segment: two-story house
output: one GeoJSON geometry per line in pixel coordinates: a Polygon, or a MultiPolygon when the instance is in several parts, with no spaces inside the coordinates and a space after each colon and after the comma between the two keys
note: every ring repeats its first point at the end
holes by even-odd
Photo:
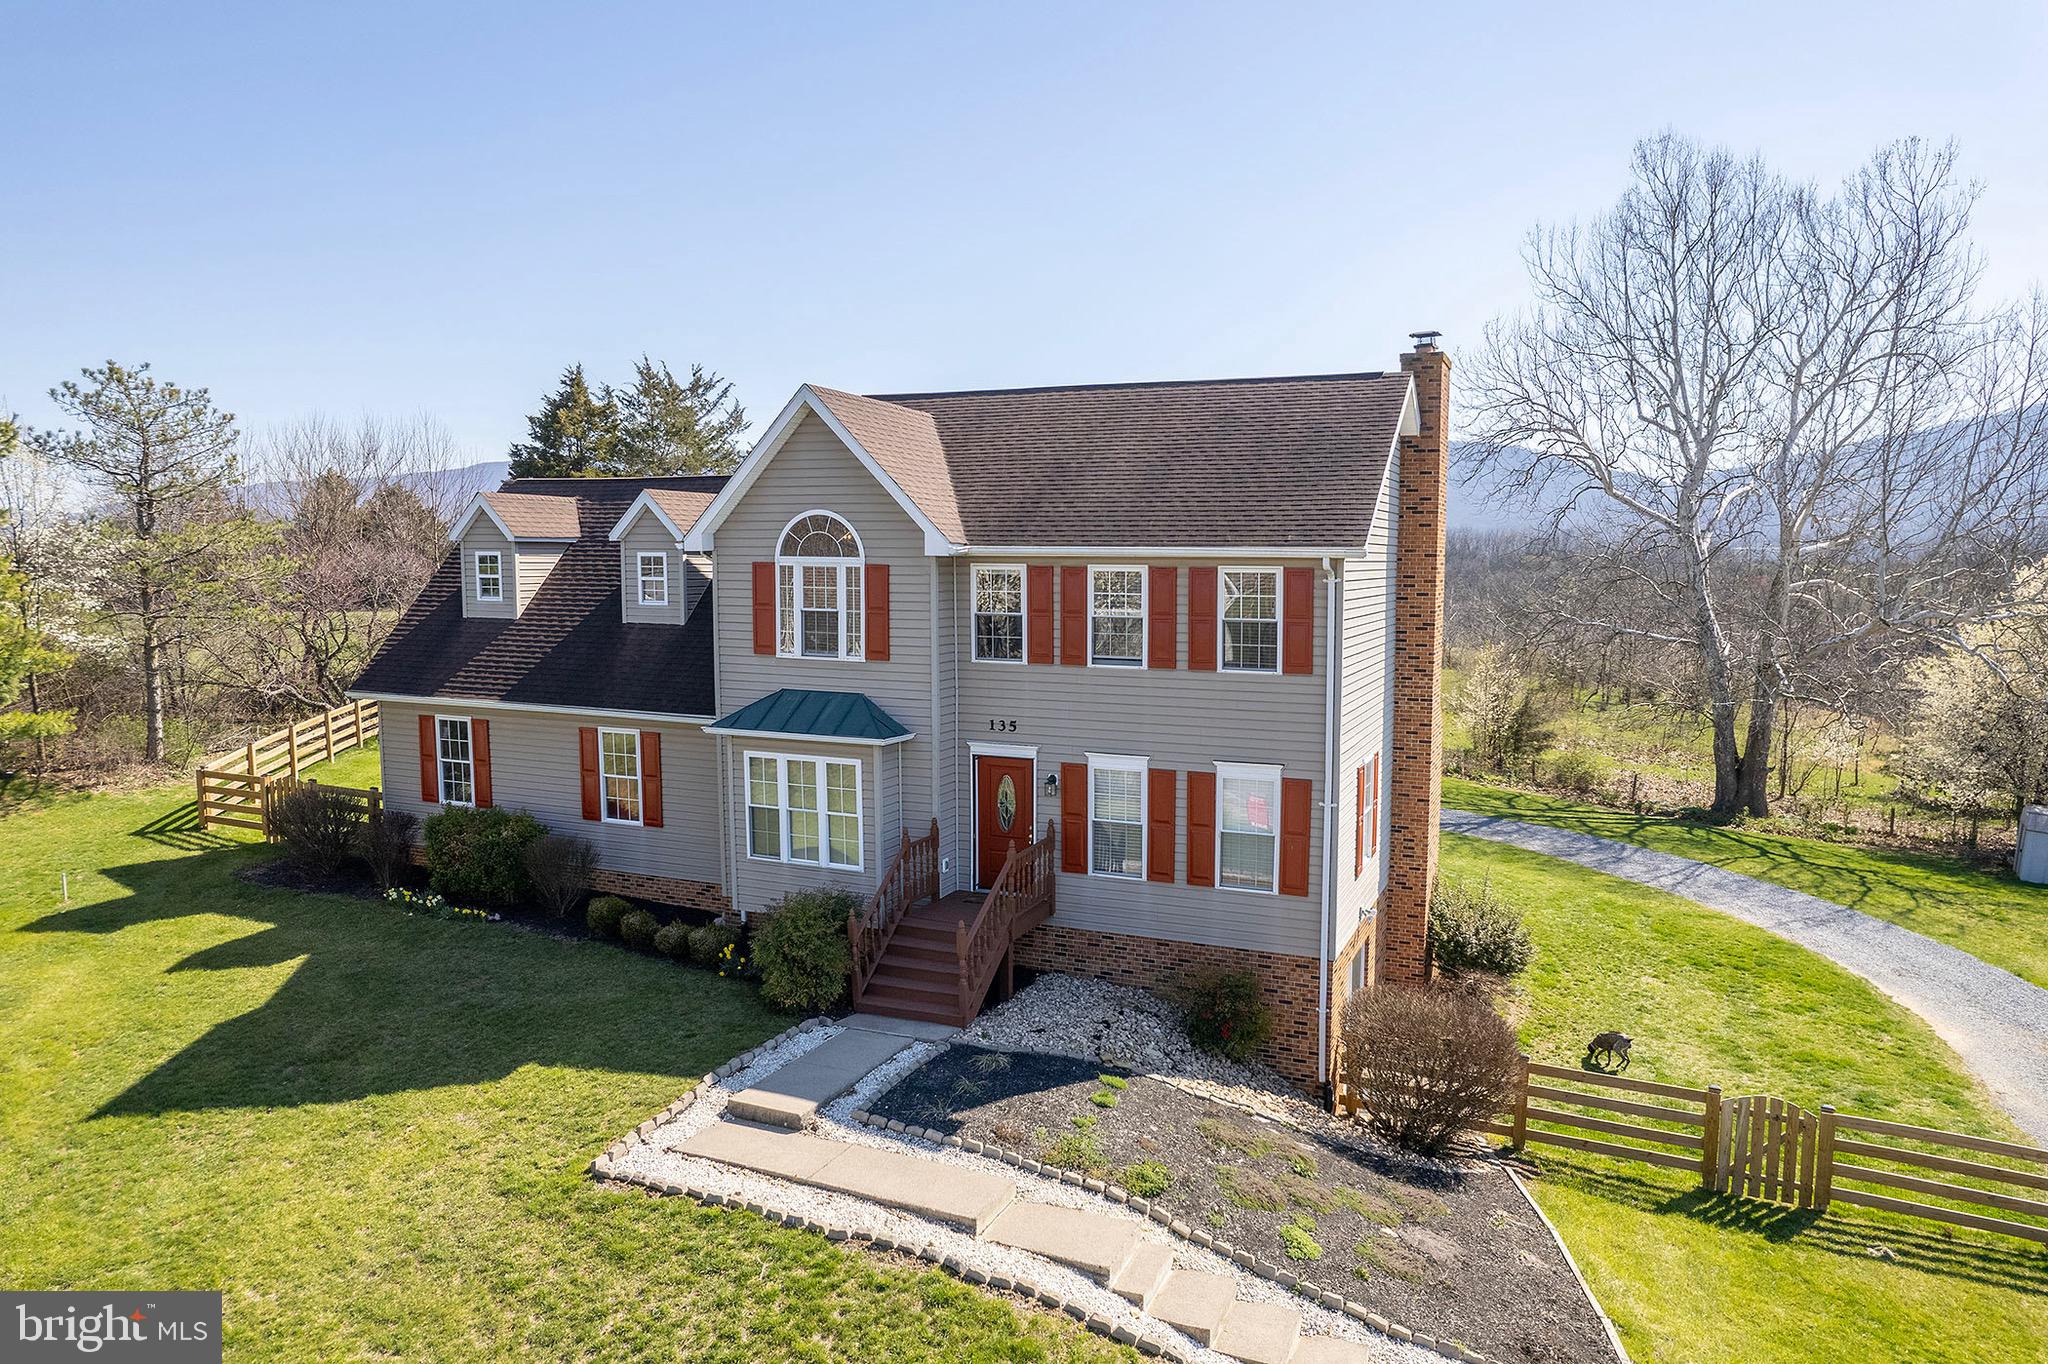
{"type": "Polygon", "coordinates": [[[1426,975],[1425,918],[1435,870],[1447,359],[1426,333],[1391,373],[862,396],[809,385],[797,391],[731,478],[514,480],[477,498],[453,528],[451,556],[357,684],[381,705],[386,801],[424,813],[463,803],[521,808],[597,846],[600,887],[689,909],[758,914],[801,887],[844,886],[866,900],[855,985],[863,1007],[940,1019],[973,1011],[994,965],[965,941],[990,923],[990,886],[1044,882],[999,947],[1005,965],[1066,971],[1166,990],[1206,967],[1249,967],[1280,1023],[1267,1059],[1308,1086],[1331,1076],[1339,1008],[1352,990],[1426,975]]]}

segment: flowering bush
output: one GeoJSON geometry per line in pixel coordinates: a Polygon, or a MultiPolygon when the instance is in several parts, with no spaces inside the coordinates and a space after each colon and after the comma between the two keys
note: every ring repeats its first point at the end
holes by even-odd
{"type": "Polygon", "coordinates": [[[742,977],[749,974],[750,962],[739,949],[738,941],[726,943],[713,963],[720,977],[742,977]]]}
{"type": "Polygon", "coordinates": [[[437,918],[467,919],[488,922],[498,922],[502,915],[481,909],[450,905],[439,893],[417,891],[395,886],[386,889],[383,896],[384,900],[403,909],[408,913],[437,918]]]}

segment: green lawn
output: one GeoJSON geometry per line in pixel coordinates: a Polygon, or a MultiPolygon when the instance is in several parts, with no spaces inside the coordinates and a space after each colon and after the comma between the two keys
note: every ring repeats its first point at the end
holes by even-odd
{"type": "Polygon", "coordinates": [[[1447,807],[1527,821],[1607,837],[1691,858],[1831,900],[1943,941],[2048,988],[2048,887],[2024,885],[2007,873],[1990,874],[1945,858],[1869,850],[1823,841],[1630,813],[1446,776],[1442,798],[1447,807]]]}
{"type": "MultiPolygon", "coordinates": [[[[2048,1254],[2014,1240],[1860,1211],[1813,1216],[1704,1193],[1683,1173],[1538,1147],[1534,1157],[1544,1173],[1532,1186],[1640,1364],[1783,1364],[1829,1358],[1869,1363],[2039,1359],[2048,1331],[2048,1254]]],[[[1697,1085],[1720,1083],[1729,1095],[1757,1092],[1940,1127],[2009,1137],[2014,1130],[1929,1028],[1856,977],[1764,931],[1661,892],[1482,839],[1445,836],[1445,875],[1488,882],[1523,909],[1540,951],[1523,985],[1523,1040],[1536,1060],[1574,1065],[1592,1034],[1615,1027],[1635,1038],[1631,1076],[1697,1085]]]]}
{"type": "MultiPolygon", "coordinates": [[[[1067,1360],[1135,1357],[1066,1321],[969,1288],[938,1272],[876,1259],[748,1215],[596,1188],[582,1171],[602,1145],[682,1092],[696,1075],[787,1025],[739,984],[598,944],[569,944],[495,925],[407,918],[376,903],[258,889],[233,875],[265,854],[194,830],[177,810],[183,792],[55,800],[0,820],[0,1279],[11,1288],[223,1288],[229,1358],[241,1360],[1067,1360]],[[58,901],[62,871],[71,872],[71,905],[58,901]]],[[[374,771],[374,755],[353,755],[327,777],[357,784],[374,771]]]]}

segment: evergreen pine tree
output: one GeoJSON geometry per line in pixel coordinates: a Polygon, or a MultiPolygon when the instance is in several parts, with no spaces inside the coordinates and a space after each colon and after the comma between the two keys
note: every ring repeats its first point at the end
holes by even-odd
{"type": "Polygon", "coordinates": [[[744,410],[733,397],[732,384],[698,364],[691,364],[687,380],[678,380],[667,367],[642,355],[632,388],[607,395],[615,398],[621,421],[620,438],[609,473],[636,476],[715,474],[732,472],[742,458],[741,438],[747,426],[744,410]]]}
{"type": "Polygon", "coordinates": [[[530,441],[510,447],[510,473],[512,477],[561,477],[601,475],[614,472],[615,450],[620,438],[620,415],[610,389],[594,395],[586,380],[580,363],[565,369],[558,389],[546,401],[540,413],[528,418],[530,441]]]}

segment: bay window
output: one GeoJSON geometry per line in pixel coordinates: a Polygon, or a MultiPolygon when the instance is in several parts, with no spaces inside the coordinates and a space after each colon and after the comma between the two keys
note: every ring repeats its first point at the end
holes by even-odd
{"type": "Polygon", "coordinates": [[[862,867],[860,774],[858,761],[769,754],[746,755],[748,853],[754,858],[856,870],[862,867]]]}

